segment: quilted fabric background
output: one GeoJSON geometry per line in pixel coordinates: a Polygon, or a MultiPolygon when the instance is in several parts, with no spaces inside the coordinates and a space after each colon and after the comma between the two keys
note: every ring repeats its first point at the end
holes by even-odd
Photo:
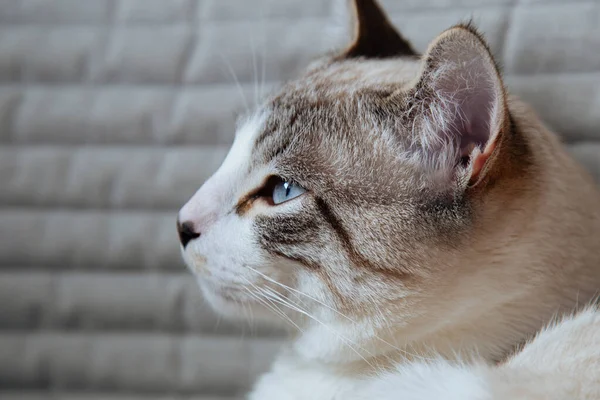
{"type": "MultiPolygon", "coordinates": [[[[218,321],[203,302],[194,281],[181,262],[175,230],[176,211],[221,162],[234,135],[234,116],[254,102],[256,93],[290,77],[329,44],[326,30],[334,8],[328,0],[0,0],[0,399],[222,399],[239,396],[268,364],[282,339],[276,332],[218,321]]],[[[533,104],[546,121],[563,136],[575,155],[600,179],[600,0],[385,0],[384,5],[403,32],[421,52],[436,33],[471,16],[485,34],[504,68],[509,89],[533,104]]]]}

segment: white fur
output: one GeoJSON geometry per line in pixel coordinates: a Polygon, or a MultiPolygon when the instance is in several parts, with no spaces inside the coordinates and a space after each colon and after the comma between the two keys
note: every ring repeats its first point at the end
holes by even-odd
{"type": "Polygon", "coordinates": [[[197,224],[207,224],[206,220],[210,214],[214,214],[213,219],[228,210],[232,203],[238,199],[240,194],[253,187],[259,179],[263,178],[260,171],[252,171],[251,176],[240,174],[240,171],[248,169],[254,141],[264,122],[264,115],[254,115],[245,122],[238,130],[233,144],[228,154],[220,167],[202,186],[180,211],[179,218],[181,222],[191,221],[197,224]]]}
{"type": "Polygon", "coordinates": [[[418,362],[397,366],[396,369],[360,386],[358,392],[347,399],[362,400],[369,400],[373,399],[384,400],[432,400],[436,399],[455,400],[492,400],[492,395],[489,380],[489,373],[488,368],[482,365],[454,365],[443,360],[431,363],[418,362]]]}
{"type": "Polygon", "coordinates": [[[201,240],[193,240],[182,250],[183,258],[195,274],[206,298],[213,307],[228,316],[237,317],[246,310],[237,303],[241,301],[251,306],[253,315],[259,320],[270,311],[258,303],[253,295],[240,289],[259,282],[261,278],[247,267],[260,268],[264,274],[283,280],[279,275],[279,271],[272,269],[270,265],[266,264],[255,242],[251,229],[251,219],[244,218],[231,211],[240,197],[256,187],[269,175],[268,166],[249,171],[250,156],[256,136],[261,130],[265,115],[258,114],[248,119],[239,129],[231,149],[220,168],[196,193],[184,206],[179,213],[180,222],[191,221],[201,234],[201,240]],[[235,237],[231,240],[225,240],[231,237],[234,231],[235,237]]]}
{"type": "Polygon", "coordinates": [[[600,399],[600,312],[591,308],[579,314],[547,328],[513,358],[504,364],[497,366],[486,365],[482,362],[465,363],[451,362],[441,359],[429,362],[418,361],[398,364],[390,370],[368,378],[352,379],[351,374],[346,373],[285,354],[277,361],[272,371],[261,379],[250,396],[250,400],[329,400],[337,399],[352,400],[498,400],[520,399],[525,400],[550,399],[600,399]]]}

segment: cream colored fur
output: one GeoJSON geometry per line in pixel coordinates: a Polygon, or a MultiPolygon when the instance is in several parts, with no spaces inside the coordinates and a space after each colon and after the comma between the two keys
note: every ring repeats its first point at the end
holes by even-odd
{"type": "Polygon", "coordinates": [[[357,400],[432,400],[436,399],[455,400],[556,400],[570,399],[591,400],[600,399],[600,312],[593,306],[577,314],[552,324],[541,332],[511,359],[498,365],[492,365],[482,360],[474,359],[470,361],[439,359],[398,363],[392,369],[366,377],[357,377],[350,373],[320,364],[313,364],[285,354],[275,364],[272,371],[261,379],[250,396],[250,400],[309,400],[329,400],[334,399],[357,400]]]}

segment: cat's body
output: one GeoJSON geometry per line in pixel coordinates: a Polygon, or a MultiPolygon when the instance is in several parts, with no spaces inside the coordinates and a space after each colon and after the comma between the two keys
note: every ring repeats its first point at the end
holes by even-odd
{"type": "Polygon", "coordinates": [[[417,400],[535,400],[596,399],[600,398],[600,315],[596,308],[590,308],[574,316],[563,319],[544,330],[506,361],[493,365],[482,360],[449,360],[444,358],[396,363],[392,368],[375,373],[346,369],[342,366],[306,361],[301,356],[284,354],[277,360],[271,371],[261,378],[250,396],[250,400],[417,400]]]}
{"type": "Polygon", "coordinates": [[[560,324],[525,347],[520,348],[554,318],[573,312],[591,301],[600,287],[600,194],[589,176],[568,155],[556,137],[518,100],[508,97],[495,64],[481,37],[469,26],[457,26],[439,36],[420,60],[371,0],[356,0],[357,36],[350,48],[313,66],[304,76],[286,85],[240,127],[230,154],[219,169],[180,212],[179,226],[184,258],[197,275],[208,300],[222,314],[239,315],[239,300],[252,307],[255,315],[267,317],[272,310],[297,330],[291,343],[251,394],[251,399],[424,399],[585,398],[600,397],[600,369],[600,341],[598,312],[592,309],[576,319],[560,324]],[[554,364],[542,350],[547,344],[557,356],[554,364]],[[446,398],[435,394],[448,390],[446,398]]]}

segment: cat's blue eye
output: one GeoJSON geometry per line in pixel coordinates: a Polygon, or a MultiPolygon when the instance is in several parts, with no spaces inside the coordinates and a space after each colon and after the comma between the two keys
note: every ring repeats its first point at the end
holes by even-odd
{"type": "Polygon", "coordinates": [[[280,181],[273,187],[272,200],[275,205],[280,204],[300,196],[306,192],[306,189],[295,183],[288,181],[280,181]]]}

